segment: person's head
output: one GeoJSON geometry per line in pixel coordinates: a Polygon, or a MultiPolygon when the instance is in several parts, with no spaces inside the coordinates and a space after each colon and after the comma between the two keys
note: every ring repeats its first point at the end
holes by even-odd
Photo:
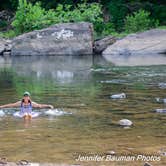
{"type": "Polygon", "coordinates": [[[24,91],[23,98],[23,102],[28,103],[29,103],[31,99],[30,98],[30,93],[26,91],[25,93],[24,91]]]}

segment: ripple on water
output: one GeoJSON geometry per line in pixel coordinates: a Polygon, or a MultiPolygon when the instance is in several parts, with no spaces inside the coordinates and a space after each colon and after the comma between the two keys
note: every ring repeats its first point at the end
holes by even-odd
{"type": "Polygon", "coordinates": [[[5,114],[3,110],[0,110],[0,117],[4,117],[5,115],[5,114]]]}
{"type": "Polygon", "coordinates": [[[68,113],[68,115],[73,113],[66,112],[61,109],[50,109],[44,112],[46,113],[43,114],[50,116],[58,116],[67,115],[68,113]]]}

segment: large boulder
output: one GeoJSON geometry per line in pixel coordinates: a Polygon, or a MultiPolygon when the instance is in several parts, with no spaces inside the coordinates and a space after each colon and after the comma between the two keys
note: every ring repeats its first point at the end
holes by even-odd
{"type": "Polygon", "coordinates": [[[103,52],[102,54],[107,58],[112,56],[113,55],[117,56],[118,55],[142,55],[161,54],[165,54],[166,52],[166,30],[156,29],[151,29],[153,30],[145,31],[145,32],[128,35],[128,36],[122,39],[117,41],[112,45],[108,46],[103,52]]]}
{"type": "Polygon", "coordinates": [[[17,37],[13,39],[12,44],[11,55],[79,55],[92,54],[93,52],[93,27],[91,23],[83,22],[79,22],[81,23],[66,23],[54,25],[47,28],[41,30],[37,30],[32,32],[26,33],[17,37]]]}
{"type": "Polygon", "coordinates": [[[111,45],[116,42],[116,38],[110,35],[111,36],[108,36],[102,39],[96,40],[94,44],[94,53],[100,54],[101,52],[102,54],[102,50],[103,51],[110,45],[111,45]]]}

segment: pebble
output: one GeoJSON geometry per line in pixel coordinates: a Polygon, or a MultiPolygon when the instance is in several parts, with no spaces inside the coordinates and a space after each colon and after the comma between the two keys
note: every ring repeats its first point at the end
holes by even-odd
{"type": "Polygon", "coordinates": [[[152,165],[146,162],[144,165],[145,166],[152,166],[152,165]]]}
{"type": "Polygon", "coordinates": [[[166,109],[156,109],[155,112],[160,113],[166,113],[166,109]]]}
{"type": "Polygon", "coordinates": [[[166,98],[162,99],[158,97],[155,98],[156,102],[161,103],[162,103],[166,104],[166,98]]]}
{"type": "Polygon", "coordinates": [[[159,88],[164,89],[166,89],[166,83],[160,83],[158,84],[159,88]]]}
{"type": "Polygon", "coordinates": [[[163,99],[164,104],[166,104],[166,98],[163,99]]]}
{"type": "Polygon", "coordinates": [[[120,124],[118,125],[125,126],[129,126],[133,125],[133,122],[131,120],[125,119],[121,119],[118,123],[120,124]]]}
{"type": "Polygon", "coordinates": [[[122,99],[126,98],[126,94],[125,93],[121,93],[119,94],[115,94],[110,97],[113,99],[122,99]]]}
{"type": "Polygon", "coordinates": [[[107,154],[115,155],[117,153],[115,151],[111,150],[112,151],[107,151],[107,154]]]}

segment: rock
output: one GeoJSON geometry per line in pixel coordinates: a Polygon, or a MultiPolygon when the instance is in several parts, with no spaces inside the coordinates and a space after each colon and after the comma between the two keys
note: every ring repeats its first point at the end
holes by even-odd
{"type": "Polygon", "coordinates": [[[57,24],[41,30],[37,30],[32,32],[26,33],[17,37],[13,39],[12,44],[11,55],[15,56],[16,55],[83,55],[92,54],[93,52],[93,27],[91,23],[83,22],[79,22],[81,23],[69,23],[57,24]]]}
{"type": "Polygon", "coordinates": [[[9,51],[5,51],[4,53],[3,51],[3,56],[10,56],[11,52],[9,51]]]}
{"type": "MultiPolygon", "coordinates": [[[[0,40],[0,55],[4,55],[4,52],[9,52],[11,51],[11,46],[12,48],[11,44],[11,40],[7,40],[2,38],[0,40]]],[[[6,53],[6,54],[7,54],[8,53],[6,53]]]]}
{"type": "Polygon", "coordinates": [[[5,50],[6,44],[6,40],[2,38],[0,40],[0,55],[2,55],[5,50]]]}
{"type": "Polygon", "coordinates": [[[161,103],[162,103],[166,104],[166,98],[162,99],[162,98],[157,97],[155,98],[156,102],[161,103]]]}
{"type": "Polygon", "coordinates": [[[164,98],[163,101],[164,104],[166,104],[166,98],[164,98]]]}
{"type": "Polygon", "coordinates": [[[121,93],[119,94],[115,94],[110,97],[113,99],[122,99],[126,98],[126,94],[125,93],[121,93]]]}
{"type": "Polygon", "coordinates": [[[155,98],[156,102],[161,103],[161,99],[158,97],[155,98]]]}
{"type": "Polygon", "coordinates": [[[127,119],[123,119],[118,122],[120,124],[118,125],[125,126],[129,126],[133,125],[132,121],[131,121],[127,119]]]}
{"type": "Polygon", "coordinates": [[[115,155],[117,153],[115,151],[111,150],[112,151],[107,151],[107,153],[105,154],[110,155],[115,155]]]}
{"type": "Polygon", "coordinates": [[[12,40],[6,40],[5,49],[5,51],[11,51],[12,45],[12,40]]]}
{"type": "Polygon", "coordinates": [[[104,38],[99,40],[96,40],[94,44],[94,53],[99,53],[97,54],[102,53],[102,51],[106,49],[109,45],[111,45],[116,42],[116,38],[112,36],[108,36],[104,38]]]}
{"type": "Polygon", "coordinates": [[[166,113],[166,109],[156,109],[155,112],[160,113],[166,113]]]}
{"type": "Polygon", "coordinates": [[[160,155],[162,156],[166,156],[166,150],[165,149],[161,149],[159,152],[160,155]]]}
{"type": "Polygon", "coordinates": [[[145,166],[152,166],[152,165],[146,162],[144,165],[145,166]]]}
{"type": "Polygon", "coordinates": [[[166,52],[166,44],[165,46],[166,40],[166,30],[156,29],[151,29],[153,30],[146,31],[141,33],[131,34],[124,38],[115,42],[113,45],[109,46],[104,50],[103,55],[105,57],[113,55],[135,55],[139,55],[158,54],[165,54],[166,52]]]}
{"type": "Polygon", "coordinates": [[[160,83],[158,84],[159,88],[164,89],[166,89],[166,83],[160,83]]]}

